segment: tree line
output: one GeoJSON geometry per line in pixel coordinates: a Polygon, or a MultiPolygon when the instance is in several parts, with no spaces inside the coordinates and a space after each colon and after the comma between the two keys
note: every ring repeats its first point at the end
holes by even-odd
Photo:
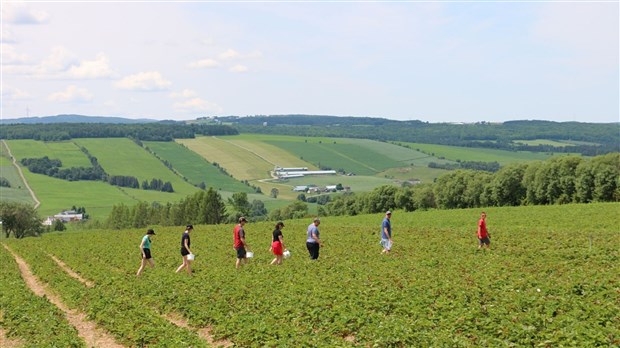
{"type": "Polygon", "coordinates": [[[379,141],[410,142],[506,150],[563,153],[578,153],[588,156],[593,156],[618,151],[620,144],[618,133],[620,129],[620,123],[601,124],[591,123],[539,121],[512,121],[501,123],[493,123],[483,122],[468,124],[431,123],[419,121],[398,121],[379,118],[300,115],[291,115],[271,116],[260,115],[251,117],[219,117],[220,121],[234,124],[243,133],[276,134],[315,137],[341,137],[370,139],[379,141]],[[515,140],[535,140],[544,139],[563,141],[573,141],[572,146],[532,145],[520,143],[515,140]]]}
{"type": "Polygon", "coordinates": [[[402,209],[406,211],[433,209],[451,209],[499,206],[540,205],[576,203],[603,202],[620,202],[620,152],[595,157],[590,159],[576,156],[557,157],[544,161],[525,164],[516,164],[505,166],[495,173],[470,170],[458,170],[442,175],[433,184],[424,184],[398,188],[388,185],[379,187],[369,193],[345,194],[334,199],[323,210],[324,215],[352,215],[381,212],[390,209],[402,209]]]}
{"type": "Polygon", "coordinates": [[[179,122],[172,123],[152,123],[130,124],[84,123],[63,123],[41,124],[9,124],[0,126],[0,139],[30,139],[42,141],[63,141],[78,138],[112,138],[127,137],[144,141],[172,141],[179,138],[194,138],[196,134],[205,136],[222,135],[236,135],[240,133],[234,128],[227,125],[186,124],[179,122]]]}

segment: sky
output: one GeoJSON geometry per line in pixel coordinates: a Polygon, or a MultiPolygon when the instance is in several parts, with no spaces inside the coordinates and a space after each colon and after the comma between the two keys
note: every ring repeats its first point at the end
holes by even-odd
{"type": "Polygon", "coordinates": [[[334,1],[327,2],[247,1],[176,1],[1,1],[1,115],[2,119],[69,114],[167,120],[191,120],[201,117],[299,114],[379,117],[398,120],[418,120],[430,122],[497,122],[526,119],[589,122],[620,122],[619,1],[579,2],[532,1],[527,2],[459,1],[380,2],[334,1]]]}

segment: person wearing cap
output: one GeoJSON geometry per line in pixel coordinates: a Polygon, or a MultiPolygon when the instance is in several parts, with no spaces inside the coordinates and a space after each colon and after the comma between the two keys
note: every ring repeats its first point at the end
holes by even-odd
{"type": "Polygon", "coordinates": [[[151,236],[155,235],[155,231],[152,229],[148,229],[146,235],[144,235],[141,242],[139,247],[141,251],[142,256],[141,265],[137,272],[136,276],[140,276],[144,269],[147,263],[147,261],[152,269],[154,266],[154,262],[152,258],[150,249],[151,243],[150,235],[151,236]]]}
{"type": "Polygon", "coordinates": [[[183,263],[177,268],[176,273],[180,272],[181,270],[186,269],[188,274],[192,276],[191,264],[191,260],[188,259],[188,255],[192,254],[190,247],[191,246],[190,233],[193,229],[193,226],[190,224],[188,224],[182,236],[180,252],[183,259],[183,263]]]}
{"type": "Polygon", "coordinates": [[[234,242],[233,246],[237,253],[236,266],[237,270],[239,268],[242,262],[245,263],[247,259],[246,257],[247,253],[246,249],[249,249],[249,245],[246,243],[244,226],[247,221],[245,217],[239,217],[239,224],[236,225],[233,231],[234,242]]]}
{"type": "Polygon", "coordinates": [[[391,223],[390,221],[392,212],[387,210],[384,218],[382,222],[381,235],[381,239],[380,243],[383,247],[382,253],[389,254],[391,250],[392,244],[392,236],[391,223]]]}
{"type": "Polygon", "coordinates": [[[283,240],[283,235],[281,230],[284,226],[284,223],[280,221],[276,223],[275,228],[273,232],[272,244],[270,249],[276,257],[271,261],[271,265],[281,265],[283,257],[283,253],[285,246],[283,240]]]}
{"type": "Polygon", "coordinates": [[[324,246],[323,245],[320,239],[320,233],[318,227],[320,224],[320,218],[315,218],[312,223],[308,226],[307,233],[307,238],[306,245],[310,255],[310,259],[314,260],[318,259],[320,247],[324,246]]]}

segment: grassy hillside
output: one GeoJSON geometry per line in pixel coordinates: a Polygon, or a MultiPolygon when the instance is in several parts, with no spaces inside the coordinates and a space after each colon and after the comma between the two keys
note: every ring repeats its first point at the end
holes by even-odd
{"type": "MultiPolygon", "coordinates": [[[[93,318],[126,345],[163,345],[191,339],[161,318],[160,314],[183,317],[194,328],[209,327],[215,339],[224,339],[243,347],[311,346],[316,347],[381,346],[405,347],[592,346],[619,346],[620,336],[618,296],[620,261],[617,219],[620,203],[602,204],[488,208],[488,224],[492,239],[491,250],[477,251],[476,224],[481,210],[470,209],[405,213],[396,210],[392,218],[394,245],[392,255],[381,255],[378,240],[382,214],[324,218],[319,226],[324,246],[317,261],[309,261],[305,245],[305,231],[310,219],[285,221],[284,240],[293,255],[280,266],[269,266],[272,256],[268,251],[273,223],[250,223],[246,226],[247,240],[256,256],[239,271],[234,268],[235,256],[232,250],[232,225],[196,226],[192,236],[192,249],[197,254],[194,277],[173,273],[181,260],[177,250],[182,228],[156,228],[152,249],[157,266],[136,280],[135,273],[139,265],[137,244],[144,233],[138,230],[51,234],[38,238],[4,241],[31,264],[35,273],[72,306],[95,314],[93,318]],[[67,276],[51,259],[49,255],[57,257],[82,276],[98,285],[89,289],[67,276]],[[575,216],[589,224],[575,224],[575,216]]],[[[206,342],[193,342],[193,346],[207,346],[206,342]]]]}
{"type": "Polygon", "coordinates": [[[152,142],[148,141],[143,143],[160,158],[169,162],[176,171],[189,180],[190,184],[197,185],[204,182],[207,187],[212,187],[218,190],[233,192],[244,192],[251,193],[255,191],[252,188],[225,174],[202,157],[184,146],[174,142],[152,142]]]}
{"type": "Polygon", "coordinates": [[[419,150],[432,155],[454,161],[458,160],[463,161],[477,161],[490,162],[497,161],[501,166],[517,162],[525,162],[539,160],[544,160],[553,156],[547,153],[499,150],[493,149],[487,149],[460,147],[454,146],[428,144],[414,143],[402,143],[402,144],[408,145],[413,149],[419,150]]]}
{"type": "Polygon", "coordinates": [[[31,140],[10,140],[10,147],[13,154],[18,153],[22,156],[18,158],[39,158],[47,155],[51,159],[60,159],[62,163],[62,168],[81,167],[91,167],[91,164],[88,158],[73,141],[51,142],[47,142],[31,140]]]}
{"type": "Polygon", "coordinates": [[[9,155],[8,156],[7,150],[4,145],[0,142],[0,177],[3,177],[9,181],[11,187],[0,187],[0,197],[2,201],[9,202],[14,202],[34,204],[34,203],[30,194],[23,182],[9,155]]]}

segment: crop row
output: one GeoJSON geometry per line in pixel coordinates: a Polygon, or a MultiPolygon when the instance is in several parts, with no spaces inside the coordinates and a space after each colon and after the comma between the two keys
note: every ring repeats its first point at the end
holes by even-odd
{"type": "MultiPolygon", "coordinates": [[[[98,284],[91,290],[63,275],[61,284],[56,282],[57,266],[45,256],[36,271],[67,297],[97,310],[88,312],[125,343],[137,344],[139,336],[154,344],[161,344],[148,332],[156,327],[159,339],[169,323],[155,320],[159,314],[181,314],[194,328],[209,327],[215,339],[227,339],[241,346],[455,346],[566,345],[583,346],[616,345],[620,342],[618,290],[619,236],[614,218],[618,203],[545,207],[496,208],[488,210],[492,241],[491,251],[476,251],[475,227],[478,211],[466,210],[395,213],[393,219],[395,247],[393,255],[380,255],[378,236],[380,216],[325,218],[320,227],[325,246],[318,261],[308,260],[305,249],[306,220],[286,221],[285,242],[294,255],[281,266],[269,266],[272,256],[268,253],[271,225],[266,223],[247,224],[248,240],[256,256],[242,270],[235,270],[231,225],[196,226],[192,238],[192,250],[197,254],[194,277],[173,273],[181,260],[178,250],[182,229],[156,227],[152,248],[157,268],[147,270],[141,278],[134,277],[140,261],[138,247],[143,231],[109,231],[47,235],[40,239],[30,239],[19,243],[24,253],[29,250],[56,255],[84,277],[98,284]],[[119,308],[147,320],[123,321],[119,308]],[[592,224],[580,226],[572,221],[577,214],[592,224]],[[77,286],[76,294],[69,293],[77,286]]],[[[182,332],[171,330],[164,337],[176,340],[182,332]]]]}
{"type": "Polygon", "coordinates": [[[27,347],[84,347],[85,345],[82,339],[78,337],[77,332],[67,321],[62,312],[45,298],[37,296],[28,288],[20,274],[18,267],[12,255],[0,245],[0,282],[2,286],[0,293],[0,310],[2,314],[0,324],[5,329],[8,338],[16,338],[27,347]]]}

